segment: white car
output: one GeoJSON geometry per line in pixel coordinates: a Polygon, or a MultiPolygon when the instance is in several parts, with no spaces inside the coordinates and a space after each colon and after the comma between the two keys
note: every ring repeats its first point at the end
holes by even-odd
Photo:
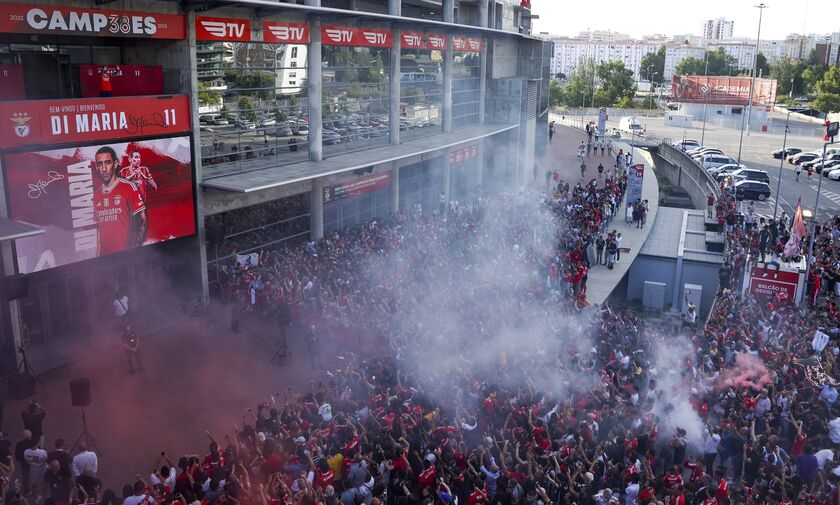
{"type": "Polygon", "coordinates": [[[727,172],[733,172],[736,170],[743,168],[749,168],[743,164],[738,164],[732,163],[734,164],[728,164],[722,165],[715,167],[709,168],[708,171],[713,176],[720,173],[727,172]]]}
{"type": "Polygon", "coordinates": [[[828,173],[828,178],[836,181],[840,180],[840,168],[832,170],[828,173]]]}
{"type": "Polygon", "coordinates": [[[681,141],[673,143],[673,146],[684,151],[688,151],[694,149],[701,148],[699,141],[686,139],[681,141]]]}

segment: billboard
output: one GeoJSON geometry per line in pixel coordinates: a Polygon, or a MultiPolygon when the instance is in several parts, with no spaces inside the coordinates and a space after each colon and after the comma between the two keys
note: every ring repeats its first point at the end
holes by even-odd
{"type": "Polygon", "coordinates": [[[210,40],[247,42],[251,40],[251,31],[250,20],[245,19],[222,18],[197,16],[195,20],[196,40],[210,40]]]}
{"type": "Polygon", "coordinates": [[[332,25],[322,25],[322,43],[328,45],[360,46],[371,47],[391,47],[393,42],[393,33],[387,30],[366,28],[360,28],[332,25]]]}
{"type": "Polygon", "coordinates": [[[186,38],[185,17],[181,15],[144,12],[133,12],[91,9],[50,5],[38,5],[11,3],[0,3],[0,32],[7,33],[39,34],[48,35],[75,35],[86,36],[173,39],[181,40],[186,38]]]}
{"type": "Polygon", "coordinates": [[[22,147],[34,145],[52,145],[66,143],[78,143],[150,136],[170,135],[191,132],[190,123],[189,97],[185,95],[169,96],[115,97],[105,98],[0,102],[0,149],[22,147]]]}
{"type": "MultiPolygon", "coordinates": [[[[672,101],[686,103],[706,103],[711,104],[745,106],[749,100],[751,80],[749,77],[709,76],[682,76],[674,75],[672,79],[672,101]]],[[[776,102],[776,79],[764,79],[756,78],[753,94],[753,104],[764,105],[776,102]]]]}
{"type": "Polygon", "coordinates": [[[641,199],[643,187],[644,168],[645,168],[643,164],[633,164],[629,169],[627,184],[627,203],[634,203],[641,199]]]}
{"type": "Polygon", "coordinates": [[[6,155],[4,161],[10,218],[43,228],[44,234],[15,242],[20,273],[29,273],[126,250],[135,247],[195,234],[194,196],[190,137],[182,137],[114,143],[6,155]]]}
{"type": "Polygon", "coordinates": [[[431,33],[427,34],[420,32],[401,32],[401,47],[405,49],[431,49],[442,50],[446,48],[447,35],[431,33]]]}
{"type": "Polygon", "coordinates": [[[274,21],[267,21],[262,23],[263,31],[263,41],[272,43],[303,44],[309,43],[309,28],[308,24],[278,22],[274,21]]]}
{"type": "Polygon", "coordinates": [[[100,96],[100,85],[104,72],[109,76],[112,89],[112,96],[128,96],[159,95],[163,94],[163,74],[161,66],[114,65],[108,66],[98,65],[80,65],[81,97],[90,98],[100,96]]]}
{"type": "Polygon", "coordinates": [[[480,38],[457,36],[452,36],[452,47],[455,52],[479,52],[484,50],[484,41],[480,38]]]}
{"type": "Polygon", "coordinates": [[[390,187],[390,172],[384,172],[351,180],[341,184],[323,187],[323,199],[324,203],[332,202],[338,200],[358,196],[390,187]]]}
{"type": "Polygon", "coordinates": [[[469,159],[476,157],[478,153],[478,144],[473,144],[475,145],[468,146],[455,150],[451,151],[449,155],[449,164],[455,164],[460,163],[469,159]]]}
{"type": "Polygon", "coordinates": [[[749,293],[757,297],[774,297],[778,295],[783,299],[793,301],[797,301],[797,291],[801,275],[797,272],[786,271],[782,270],[777,272],[774,268],[762,268],[756,267],[752,269],[749,284],[749,293]]]}

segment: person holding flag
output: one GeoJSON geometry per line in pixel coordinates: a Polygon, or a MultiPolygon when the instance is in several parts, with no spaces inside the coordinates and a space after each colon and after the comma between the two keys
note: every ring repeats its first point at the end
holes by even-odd
{"type": "Polygon", "coordinates": [[[795,214],[789,238],[784,248],[784,253],[785,259],[800,255],[800,247],[801,241],[807,234],[807,230],[804,222],[800,196],[797,202],[795,214]]]}

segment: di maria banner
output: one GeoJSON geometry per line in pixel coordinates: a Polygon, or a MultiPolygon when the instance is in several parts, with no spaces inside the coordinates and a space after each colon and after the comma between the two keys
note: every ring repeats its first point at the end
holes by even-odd
{"type": "Polygon", "coordinates": [[[46,233],[15,242],[20,273],[29,273],[194,234],[195,230],[195,211],[190,140],[188,136],[113,143],[5,155],[5,166],[10,218],[43,228],[46,233]]]}
{"type": "Polygon", "coordinates": [[[0,149],[4,149],[40,145],[53,145],[67,143],[83,143],[116,139],[132,139],[137,137],[170,135],[191,132],[189,99],[187,95],[169,96],[116,97],[102,98],[0,102],[0,149]]]}

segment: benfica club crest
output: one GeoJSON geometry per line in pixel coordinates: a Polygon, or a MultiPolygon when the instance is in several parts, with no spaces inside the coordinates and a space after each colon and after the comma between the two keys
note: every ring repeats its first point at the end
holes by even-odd
{"type": "Polygon", "coordinates": [[[114,195],[114,206],[119,206],[121,201],[121,197],[120,195],[116,195],[115,197],[114,195]]]}
{"type": "Polygon", "coordinates": [[[28,136],[30,132],[30,127],[28,123],[32,119],[27,113],[23,112],[21,113],[14,113],[10,119],[14,124],[13,128],[16,136],[23,138],[28,136]]]}

